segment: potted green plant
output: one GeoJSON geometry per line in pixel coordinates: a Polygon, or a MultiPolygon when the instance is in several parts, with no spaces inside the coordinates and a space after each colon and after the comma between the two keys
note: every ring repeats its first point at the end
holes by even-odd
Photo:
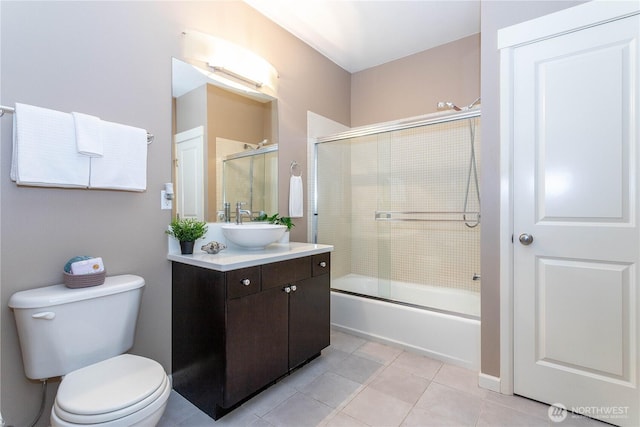
{"type": "Polygon", "coordinates": [[[277,213],[273,215],[268,217],[267,216],[267,221],[273,224],[279,225],[283,225],[287,227],[287,229],[282,237],[279,242],[282,243],[289,243],[289,232],[295,225],[290,217],[282,217],[277,213]]]}
{"type": "Polygon", "coordinates": [[[193,252],[194,243],[197,239],[201,238],[206,234],[208,227],[206,223],[193,218],[180,219],[176,218],[171,223],[169,229],[165,232],[177,239],[180,243],[182,254],[192,254],[193,252]]]}

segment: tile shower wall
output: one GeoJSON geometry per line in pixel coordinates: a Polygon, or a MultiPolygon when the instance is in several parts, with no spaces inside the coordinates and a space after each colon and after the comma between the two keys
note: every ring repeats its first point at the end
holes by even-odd
{"type": "MultiPolygon", "coordinates": [[[[335,249],[332,259],[332,272],[336,278],[350,273],[377,277],[386,280],[455,288],[479,292],[480,282],[472,280],[474,273],[480,273],[480,226],[469,229],[462,220],[466,194],[468,193],[467,212],[479,212],[479,205],[473,169],[469,180],[469,168],[474,166],[471,160],[471,128],[474,132],[474,144],[478,177],[480,173],[480,118],[474,118],[320,144],[318,148],[318,226],[320,242],[333,244],[335,249]],[[391,214],[408,221],[375,221],[375,211],[408,212],[413,214],[391,214]],[[457,212],[452,214],[439,214],[439,212],[457,212]]],[[[470,225],[475,224],[475,215],[468,215],[470,225]]]]}

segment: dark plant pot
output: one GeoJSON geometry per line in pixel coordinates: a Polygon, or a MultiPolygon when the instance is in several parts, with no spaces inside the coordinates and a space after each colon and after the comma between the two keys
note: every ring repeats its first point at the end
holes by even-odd
{"type": "Polygon", "coordinates": [[[180,241],[181,253],[184,254],[193,254],[194,243],[196,243],[193,241],[180,241]]]}

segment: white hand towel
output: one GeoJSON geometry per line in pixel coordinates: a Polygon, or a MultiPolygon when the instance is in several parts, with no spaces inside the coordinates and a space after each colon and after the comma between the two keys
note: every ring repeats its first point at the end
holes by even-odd
{"type": "Polygon", "coordinates": [[[302,177],[293,175],[290,178],[289,201],[289,216],[292,218],[296,218],[303,217],[303,184],[302,177]]]}
{"type": "Polygon", "coordinates": [[[91,158],[91,165],[90,188],[99,188],[132,191],[146,191],[147,151],[147,134],[146,130],[116,123],[102,121],[103,157],[97,157],[91,158]]]}
{"type": "Polygon", "coordinates": [[[77,150],[80,154],[91,157],[103,157],[103,144],[101,138],[101,120],[97,117],[85,114],[75,112],[71,112],[74,121],[76,142],[77,146],[77,150]]]}
{"type": "Polygon", "coordinates": [[[11,179],[22,185],[58,187],[87,187],[89,182],[89,158],[81,155],[77,151],[74,128],[73,118],[70,114],[24,104],[17,103],[14,115],[13,150],[12,154],[11,179]]]}

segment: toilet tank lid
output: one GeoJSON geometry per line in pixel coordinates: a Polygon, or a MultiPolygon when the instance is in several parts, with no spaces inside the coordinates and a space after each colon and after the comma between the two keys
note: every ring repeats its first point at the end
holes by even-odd
{"type": "Polygon", "coordinates": [[[58,305],[110,295],[128,291],[143,287],[146,283],[142,277],[134,275],[120,275],[114,276],[106,277],[104,284],[92,287],[78,288],[73,289],[61,284],[21,291],[14,294],[10,297],[8,305],[12,308],[17,309],[22,309],[41,308],[58,305]]]}

